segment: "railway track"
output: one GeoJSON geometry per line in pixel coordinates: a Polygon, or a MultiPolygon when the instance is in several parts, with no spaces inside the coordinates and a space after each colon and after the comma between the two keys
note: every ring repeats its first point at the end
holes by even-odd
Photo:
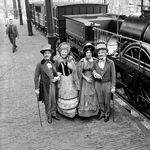
{"type": "Polygon", "coordinates": [[[124,106],[126,110],[128,110],[131,114],[131,110],[134,110],[137,114],[143,118],[144,121],[146,118],[146,122],[147,120],[150,124],[150,111],[149,113],[147,112],[142,111],[135,107],[128,99],[124,92],[123,88],[117,88],[115,93],[119,98],[120,96],[121,101],[122,99],[124,103],[125,102],[127,105],[128,107],[129,105],[129,109],[125,106],[124,106]]]}

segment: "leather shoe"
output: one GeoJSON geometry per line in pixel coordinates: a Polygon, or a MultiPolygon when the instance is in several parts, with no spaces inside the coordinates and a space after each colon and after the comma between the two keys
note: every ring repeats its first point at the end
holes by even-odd
{"type": "Polygon", "coordinates": [[[101,115],[96,119],[100,120],[105,117],[101,115]]]}
{"type": "Polygon", "coordinates": [[[60,118],[56,115],[51,116],[57,120],[60,120],[60,118]]]}
{"type": "Polygon", "coordinates": [[[50,125],[52,122],[52,117],[48,116],[47,121],[50,125]]]}
{"type": "Polygon", "coordinates": [[[105,117],[104,120],[104,122],[108,122],[109,121],[109,117],[105,117]]]}
{"type": "Polygon", "coordinates": [[[13,49],[12,52],[15,53],[15,49],[13,49]]]}

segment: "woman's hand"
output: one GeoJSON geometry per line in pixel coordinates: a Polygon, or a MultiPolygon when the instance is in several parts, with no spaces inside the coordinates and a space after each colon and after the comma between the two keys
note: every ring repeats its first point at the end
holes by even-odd
{"type": "Polygon", "coordinates": [[[61,72],[57,72],[57,76],[61,77],[60,76],[63,74],[61,72]]]}
{"type": "Polygon", "coordinates": [[[74,70],[76,67],[73,61],[71,61],[67,63],[68,68],[72,70],[74,70]]]}
{"type": "Polygon", "coordinates": [[[53,83],[60,80],[60,77],[59,76],[55,76],[57,77],[53,77],[55,78],[51,80],[53,83]]]}
{"type": "Polygon", "coordinates": [[[94,78],[101,79],[102,79],[102,76],[99,74],[94,70],[93,73],[94,78]]]}
{"type": "Polygon", "coordinates": [[[96,78],[98,79],[102,79],[102,76],[100,74],[96,73],[96,78]]]}
{"type": "Polygon", "coordinates": [[[92,81],[92,79],[85,76],[84,75],[84,79],[89,83],[93,82],[92,81]]]}

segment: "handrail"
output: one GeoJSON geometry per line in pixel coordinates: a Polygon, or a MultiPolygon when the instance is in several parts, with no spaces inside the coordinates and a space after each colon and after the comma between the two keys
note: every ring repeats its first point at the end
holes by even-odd
{"type": "MultiPolygon", "coordinates": [[[[114,33],[107,30],[105,30],[95,27],[93,27],[94,33],[94,40],[96,39],[95,35],[99,33],[96,33],[96,31],[103,32],[108,35],[110,34],[119,38],[119,37],[130,40],[131,41],[135,42],[139,42],[140,43],[141,42],[146,44],[147,43],[139,40],[137,40],[126,36],[122,36],[124,35],[114,33]]],[[[107,37],[106,36],[106,38],[107,38],[107,37]]],[[[94,41],[94,42],[95,42],[96,41],[94,41]]]]}

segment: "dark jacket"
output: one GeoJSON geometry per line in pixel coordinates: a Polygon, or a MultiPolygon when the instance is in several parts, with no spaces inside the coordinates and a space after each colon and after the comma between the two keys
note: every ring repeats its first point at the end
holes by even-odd
{"type": "Polygon", "coordinates": [[[114,62],[108,58],[106,58],[106,62],[103,70],[103,72],[98,65],[99,60],[96,60],[94,63],[94,65],[93,70],[94,70],[103,77],[101,78],[103,79],[96,79],[96,81],[101,82],[109,82],[109,81],[111,82],[111,86],[112,88],[115,87],[116,81],[116,74],[114,62]]]}
{"type": "MultiPolygon", "coordinates": [[[[17,26],[13,24],[12,27],[12,32],[15,37],[18,37],[18,33],[17,26]]],[[[6,35],[9,35],[9,31],[10,25],[8,25],[6,31],[6,35]]]]}
{"type": "Polygon", "coordinates": [[[51,63],[52,67],[52,69],[48,69],[47,65],[45,64],[47,63],[38,63],[36,67],[34,77],[35,89],[40,89],[39,101],[41,101],[45,102],[50,98],[49,95],[50,91],[49,88],[52,87],[51,84],[55,84],[51,82],[51,79],[55,78],[53,77],[57,75],[56,68],[54,63],[51,63]]]}

